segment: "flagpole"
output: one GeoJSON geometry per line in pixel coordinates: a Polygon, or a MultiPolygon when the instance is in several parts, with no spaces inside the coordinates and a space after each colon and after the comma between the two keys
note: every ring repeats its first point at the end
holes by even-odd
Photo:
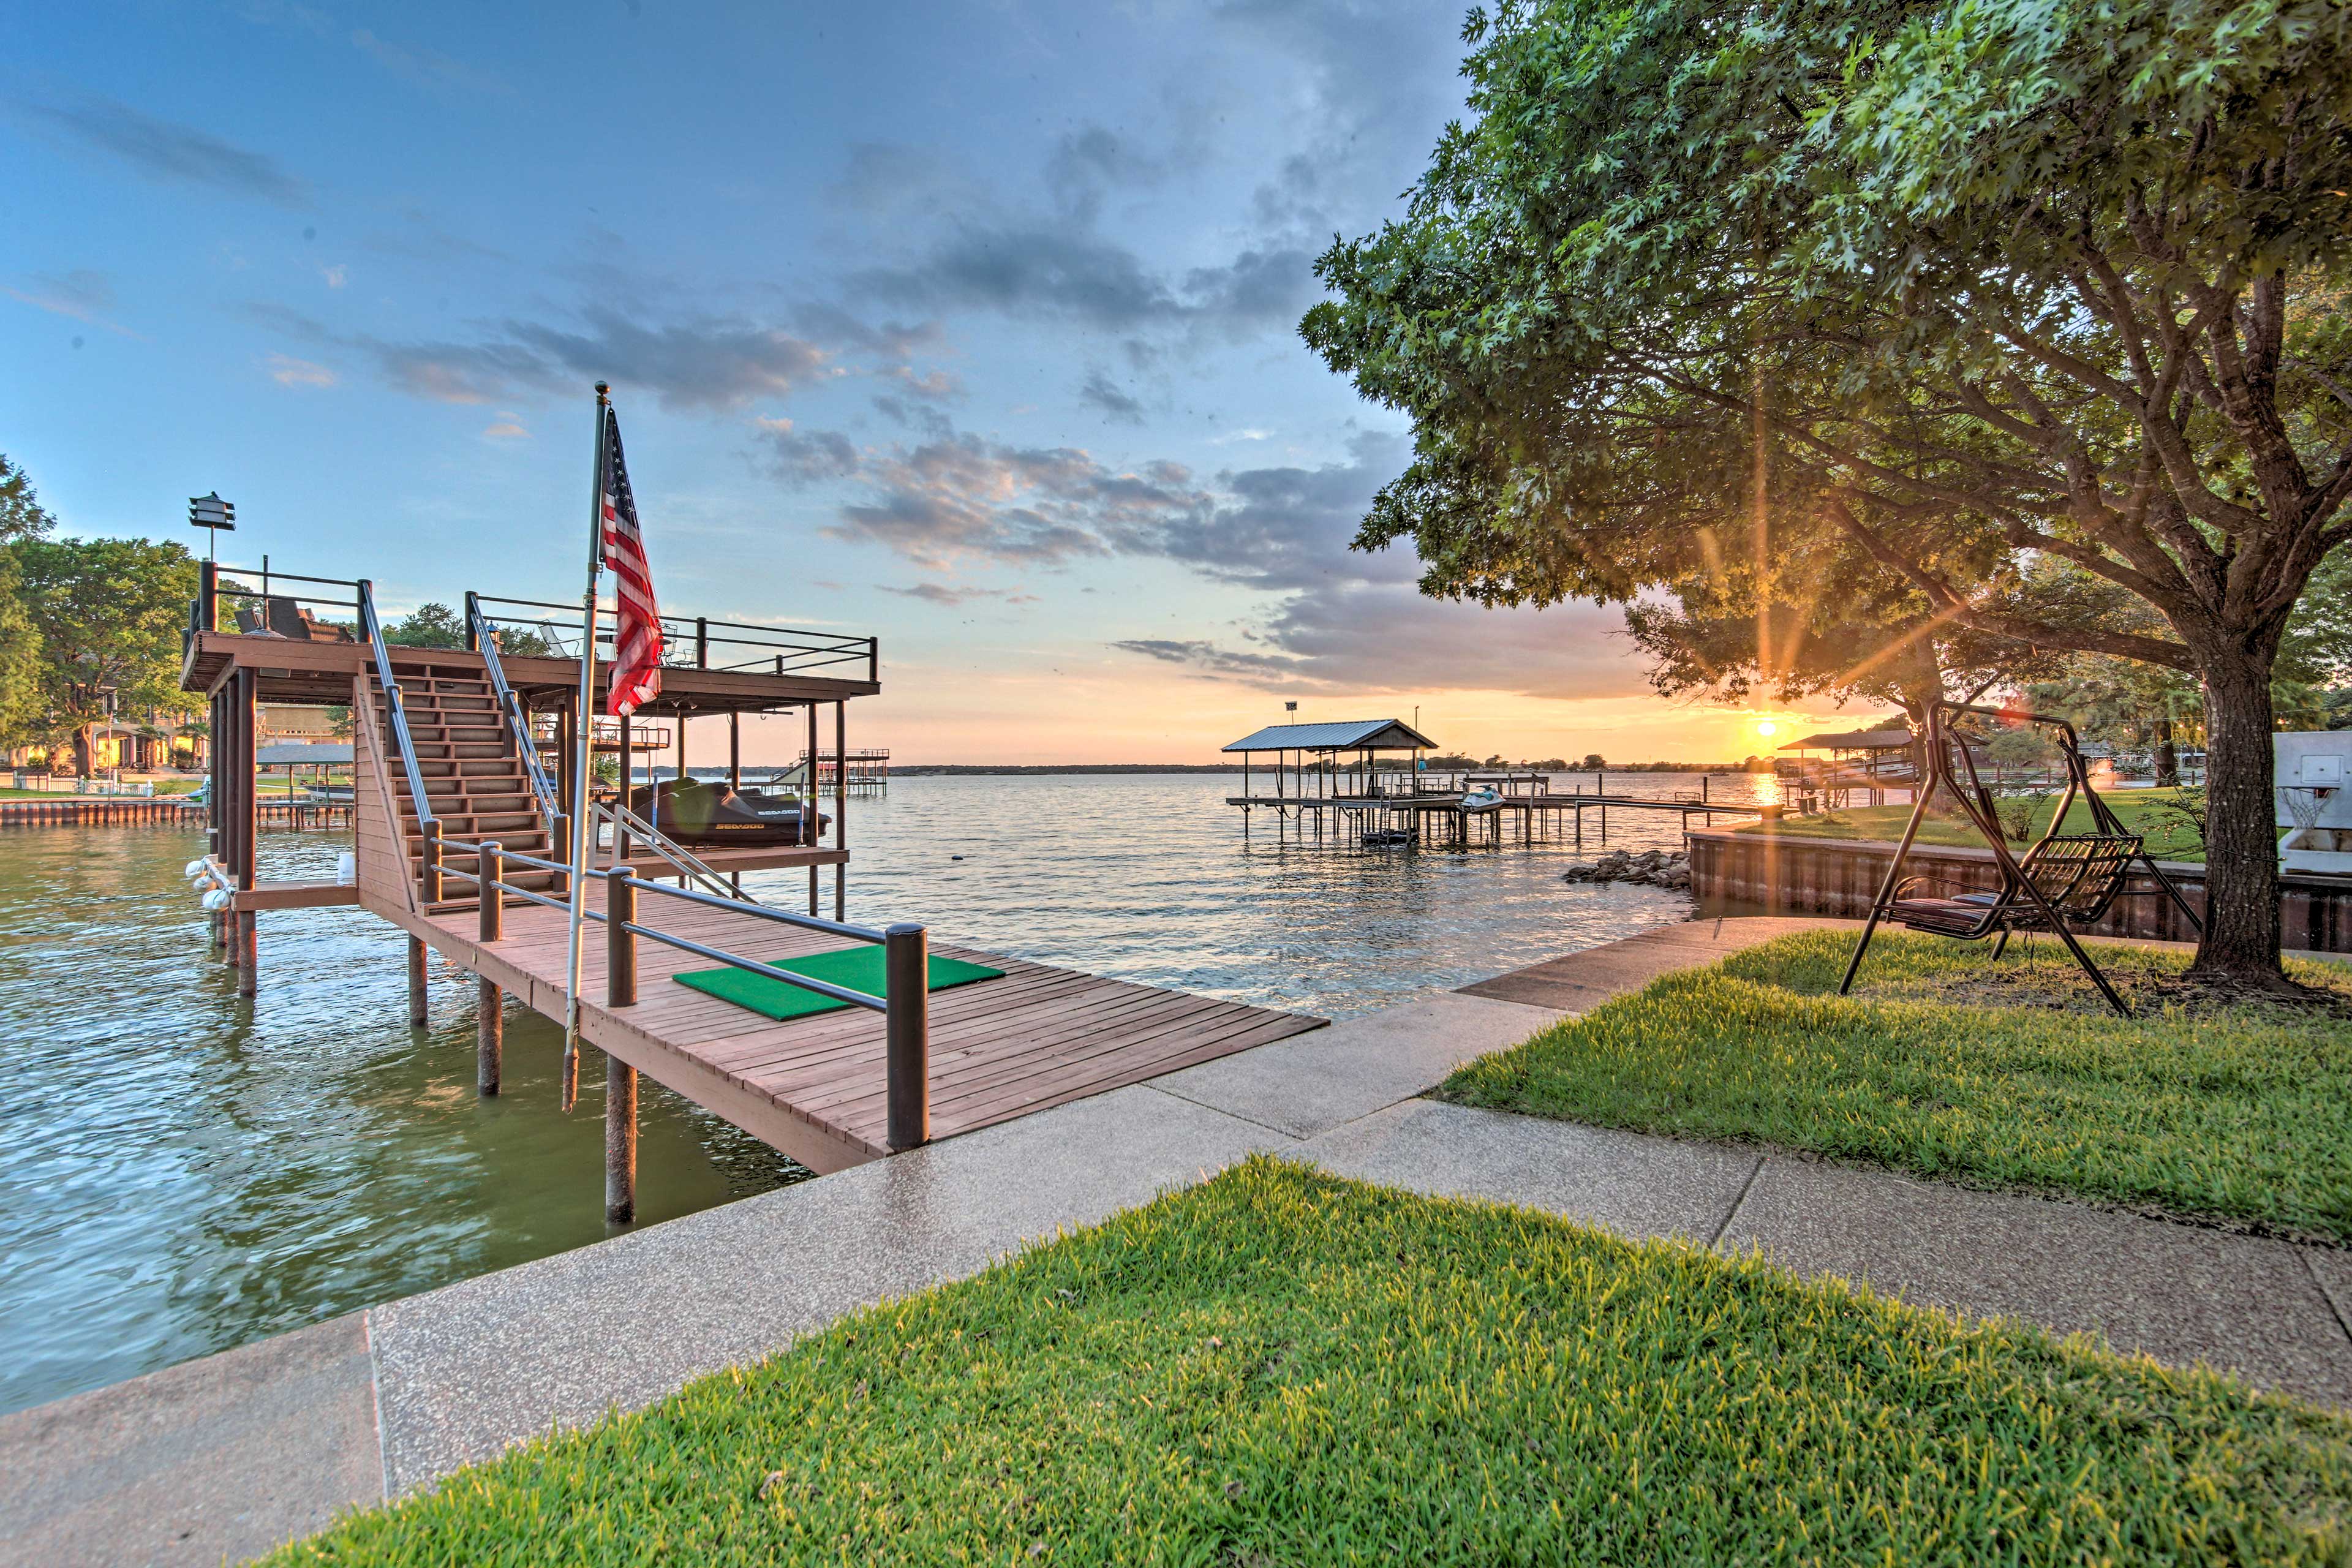
{"type": "Polygon", "coordinates": [[[590,813],[590,782],[593,772],[593,700],[597,588],[602,559],[603,505],[609,420],[609,384],[595,383],[597,402],[591,508],[591,531],[586,585],[583,603],[583,647],[575,739],[571,831],[570,924],[564,1047],[562,1065],[561,1103],[567,1112],[576,1102],[578,1076],[579,1002],[585,889],[594,830],[590,813]]]}

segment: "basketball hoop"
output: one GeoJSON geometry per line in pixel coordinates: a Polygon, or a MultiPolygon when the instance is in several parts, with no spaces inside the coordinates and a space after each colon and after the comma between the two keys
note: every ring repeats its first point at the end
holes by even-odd
{"type": "Polygon", "coordinates": [[[2336,793],[2336,786],[2283,785],[2281,789],[2292,822],[2298,832],[2308,833],[2315,830],[2326,803],[2336,793]]]}

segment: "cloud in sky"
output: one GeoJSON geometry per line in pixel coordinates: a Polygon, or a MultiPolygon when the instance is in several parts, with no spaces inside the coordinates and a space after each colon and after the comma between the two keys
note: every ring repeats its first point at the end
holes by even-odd
{"type": "Polygon", "coordinates": [[[1001,597],[1001,591],[973,585],[951,586],[931,582],[925,582],[910,586],[901,586],[884,584],[874,584],[881,591],[942,607],[953,607],[977,599],[1001,597]]]}
{"type": "Polygon", "coordinates": [[[652,324],[600,306],[583,312],[580,326],[563,327],[519,319],[486,323],[472,339],[406,342],[342,331],[284,306],[261,303],[247,307],[247,315],[305,341],[334,343],[369,354],[388,381],[404,392],[428,400],[465,405],[503,402],[516,390],[564,391],[598,377],[653,393],[666,408],[724,412],[757,397],[782,397],[803,384],[838,374],[831,348],[745,318],[707,317],[652,324]]]}
{"type": "Polygon", "coordinates": [[[25,278],[20,285],[5,285],[5,291],[15,300],[46,311],[100,327],[125,337],[137,339],[141,336],[109,316],[117,300],[111,279],[105,272],[89,268],[75,268],[60,273],[35,273],[25,278]]]}
{"type": "Polygon", "coordinates": [[[110,154],[152,179],[192,183],[289,207],[307,207],[312,199],[310,185],[267,155],[237,146],[197,128],[163,120],[112,100],[92,99],[71,104],[28,104],[27,112],[87,145],[110,154]]]}
{"type": "Polygon", "coordinates": [[[324,388],[335,385],[338,379],[334,372],[325,365],[281,353],[270,353],[263,363],[272,380],[284,386],[324,388]]]}
{"type": "Polygon", "coordinates": [[[1143,404],[1113,383],[1105,372],[1097,368],[1089,372],[1078,393],[1079,402],[1099,411],[1110,419],[1139,426],[1145,424],[1145,408],[1143,404]]]}

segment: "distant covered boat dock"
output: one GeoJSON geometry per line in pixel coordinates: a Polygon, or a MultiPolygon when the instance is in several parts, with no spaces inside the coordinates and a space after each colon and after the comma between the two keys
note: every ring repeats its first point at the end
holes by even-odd
{"type": "Polygon", "coordinates": [[[1269,725],[1220,749],[1243,760],[1243,790],[1225,803],[1243,811],[1245,836],[1253,811],[1273,810],[1279,824],[1293,818],[1365,846],[1438,843],[1455,847],[1503,843],[1510,834],[1526,843],[1560,834],[1582,843],[1586,810],[1597,810],[1604,840],[1609,808],[1678,814],[1686,830],[1694,815],[1711,825],[1716,814],[1754,816],[1759,808],[1696,799],[1670,801],[1586,792],[1555,793],[1549,773],[1478,768],[1430,773],[1421,753],[1437,750],[1436,742],[1404,721],[1390,718],[1269,725]],[[1407,766],[1381,766],[1381,754],[1410,753],[1407,766]],[[1253,759],[1271,755],[1271,768],[1253,768],[1253,759]]]}

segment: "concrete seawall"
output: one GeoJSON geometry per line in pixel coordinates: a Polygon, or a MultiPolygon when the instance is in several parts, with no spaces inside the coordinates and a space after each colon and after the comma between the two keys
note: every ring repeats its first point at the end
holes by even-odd
{"type": "MultiPolygon", "coordinates": [[[[1697,828],[1690,834],[1691,888],[1702,911],[1865,917],[1897,847],[1890,841],[1829,839],[1759,831],[1697,828]]],[[[2283,945],[2290,950],[2352,953],[2352,881],[2310,877],[2282,878],[2283,945]]],[[[1923,896],[1997,889],[2000,873],[1991,850],[1977,847],[1916,846],[1905,870],[1922,879],[1917,889],[1923,896]]],[[[2119,899],[2095,929],[2100,935],[2192,942],[2196,934],[2169,900],[2159,894],[2119,899]]],[[[2202,910],[2205,869],[2200,863],[2159,862],[2193,907],[2202,910]]]]}

